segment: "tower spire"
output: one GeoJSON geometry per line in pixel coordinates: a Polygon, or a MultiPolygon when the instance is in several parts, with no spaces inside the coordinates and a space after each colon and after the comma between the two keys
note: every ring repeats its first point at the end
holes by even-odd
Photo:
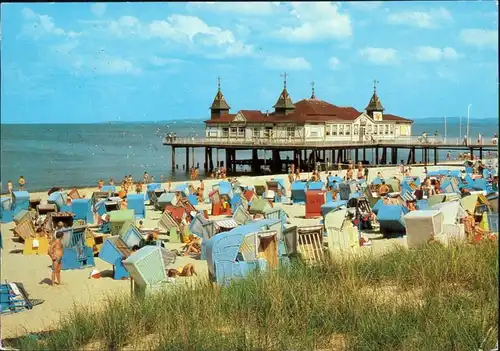
{"type": "Polygon", "coordinates": [[[315,99],[315,82],[313,81],[310,83],[312,87],[312,94],[310,99],[315,99]]]}
{"type": "Polygon", "coordinates": [[[288,76],[286,72],[284,74],[280,75],[280,76],[284,78],[284,89],[286,89],[287,79],[288,76]]]}
{"type": "Polygon", "coordinates": [[[229,113],[230,107],[225,99],[224,95],[222,94],[221,87],[221,77],[217,75],[217,83],[218,89],[216,95],[210,108],[211,112],[211,119],[218,118],[219,118],[224,115],[229,113]]]}
{"type": "Polygon", "coordinates": [[[374,84],[374,92],[376,95],[376,86],[378,82],[379,84],[379,81],[375,79],[373,82],[374,84]]]}

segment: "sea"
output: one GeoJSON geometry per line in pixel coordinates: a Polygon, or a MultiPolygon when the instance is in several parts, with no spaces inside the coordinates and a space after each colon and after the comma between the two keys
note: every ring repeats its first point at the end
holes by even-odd
{"type": "MultiPolygon", "coordinates": [[[[26,191],[45,191],[56,185],[65,188],[76,187],[96,186],[99,179],[103,179],[106,184],[111,177],[118,183],[127,175],[132,175],[134,179],[142,179],[145,171],[159,181],[162,175],[167,180],[170,176],[173,181],[187,180],[188,176],[183,169],[185,161],[185,148],[178,148],[175,153],[179,169],[173,172],[171,168],[171,147],[162,145],[163,137],[169,133],[175,133],[179,137],[204,136],[204,124],[202,120],[185,120],[179,121],[85,124],[1,124],[0,142],[1,148],[1,173],[0,177],[2,193],[5,193],[8,180],[12,180],[16,188],[18,177],[23,176],[26,180],[26,191]]],[[[494,133],[498,133],[498,119],[478,119],[470,121],[470,134],[473,139],[480,133],[486,138],[491,138],[494,133]]],[[[445,133],[444,119],[424,119],[415,121],[413,128],[413,135],[420,135],[425,132],[432,136],[436,130],[442,137],[445,133]]],[[[446,131],[448,140],[458,140],[460,133],[459,119],[447,118],[446,131]]],[[[194,148],[194,164],[199,163],[201,172],[203,176],[204,148],[194,148]]],[[[220,150],[218,156],[214,154],[214,162],[225,160],[224,150],[220,150]]],[[[239,151],[237,158],[251,158],[251,152],[239,151]]],[[[261,151],[259,157],[271,158],[270,152],[265,153],[261,151]]],[[[439,156],[443,160],[448,151],[443,150],[439,156]]],[[[372,161],[373,156],[371,152],[367,152],[367,160],[372,161]]],[[[294,157],[290,151],[290,155],[281,154],[281,158],[294,157]]],[[[465,131],[465,121],[462,119],[462,135],[465,131]]],[[[458,156],[458,151],[450,151],[453,157],[458,156]]],[[[408,158],[405,152],[399,159],[408,158]]],[[[417,152],[417,160],[421,159],[417,152]]]]}

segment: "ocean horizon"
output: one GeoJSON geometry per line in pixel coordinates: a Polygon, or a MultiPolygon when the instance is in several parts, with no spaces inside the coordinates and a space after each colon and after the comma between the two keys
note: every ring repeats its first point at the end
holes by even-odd
{"type": "MultiPolygon", "coordinates": [[[[179,171],[171,172],[171,147],[162,145],[163,136],[168,133],[176,133],[178,137],[204,136],[204,119],[191,119],[181,121],[166,120],[151,122],[115,122],[76,124],[1,124],[1,191],[5,193],[8,179],[12,181],[16,189],[18,177],[24,176],[26,180],[26,190],[31,191],[45,191],[54,186],[69,187],[96,186],[98,180],[102,179],[107,183],[112,177],[118,184],[124,176],[130,174],[136,179],[142,179],[145,170],[159,182],[162,175],[178,181],[189,179],[183,168],[185,160],[185,148],[176,149],[176,157],[179,167],[179,171]]],[[[472,138],[477,138],[479,132],[488,139],[498,132],[498,119],[470,119],[470,133],[472,138]]],[[[436,119],[427,119],[415,120],[413,127],[413,135],[421,135],[424,131],[432,135],[436,130],[441,137],[445,134],[444,118],[440,121],[436,119]]],[[[459,118],[447,118],[447,138],[456,138],[460,136],[459,118]]],[[[194,165],[199,164],[203,176],[204,148],[197,148],[194,153],[194,165]]],[[[250,158],[252,153],[245,151],[238,151],[238,158],[250,158]]],[[[224,152],[219,150],[218,161],[225,160],[224,152]]],[[[439,156],[443,161],[446,156],[447,150],[441,150],[439,156]]],[[[466,119],[462,118],[462,136],[465,132],[466,119]]],[[[367,151],[367,160],[372,161],[373,154],[367,151]]],[[[399,158],[406,160],[407,156],[406,152],[400,154],[399,158]]],[[[264,158],[264,151],[259,151],[259,158],[264,158]]],[[[454,158],[459,152],[450,150],[454,158]]],[[[270,152],[266,152],[266,158],[270,158],[270,152]]],[[[416,159],[421,159],[418,151],[416,159]]],[[[288,153],[282,153],[282,157],[286,157],[288,153]]],[[[218,156],[214,154],[214,164],[218,156]]],[[[289,157],[293,157],[291,151],[289,157]]]]}

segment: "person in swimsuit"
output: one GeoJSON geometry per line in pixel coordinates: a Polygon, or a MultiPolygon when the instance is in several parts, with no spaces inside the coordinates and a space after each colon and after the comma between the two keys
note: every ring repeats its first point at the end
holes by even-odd
{"type": "Polygon", "coordinates": [[[18,182],[19,184],[19,189],[20,191],[24,191],[25,181],[24,177],[22,176],[21,175],[18,182]]]}
{"type": "Polygon", "coordinates": [[[62,242],[63,235],[64,235],[62,231],[57,231],[55,240],[51,243],[48,250],[48,254],[52,261],[52,274],[51,278],[53,287],[56,284],[60,285],[61,281],[60,274],[62,266],[63,249],[62,242]]]}
{"type": "Polygon", "coordinates": [[[12,196],[13,192],[13,184],[11,180],[9,180],[7,184],[7,187],[9,195],[12,196]]]}

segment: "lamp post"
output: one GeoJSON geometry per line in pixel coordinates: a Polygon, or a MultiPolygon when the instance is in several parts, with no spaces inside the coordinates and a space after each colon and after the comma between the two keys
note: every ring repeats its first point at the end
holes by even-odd
{"type": "Polygon", "coordinates": [[[460,116],[459,123],[460,124],[459,127],[459,139],[458,143],[459,145],[462,140],[462,129],[461,122],[462,116],[460,116]]]}
{"type": "Polygon", "coordinates": [[[445,130],[444,141],[446,144],[447,136],[447,118],[445,115],[445,130]]]}
{"type": "Polygon", "coordinates": [[[469,104],[467,110],[467,127],[466,131],[467,130],[468,143],[469,145],[471,140],[470,133],[469,124],[470,112],[470,108],[472,105],[473,104],[469,104]]]}

